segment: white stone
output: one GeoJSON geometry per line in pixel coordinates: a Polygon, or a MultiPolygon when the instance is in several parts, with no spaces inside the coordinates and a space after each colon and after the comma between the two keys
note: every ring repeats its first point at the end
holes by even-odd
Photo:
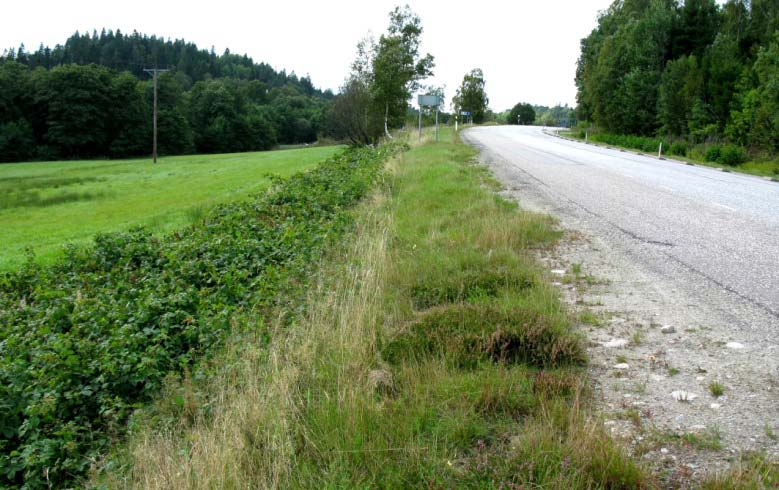
{"type": "Polygon", "coordinates": [[[697,398],[699,396],[692,393],[688,392],[684,390],[676,390],[672,392],[672,397],[677,401],[683,402],[687,401],[691,401],[697,398]]]}
{"type": "Polygon", "coordinates": [[[703,376],[697,376],[696,379],[696,381],[702,381],[706,378],[703,376]]]}
{"type": "Polygon", "coordinates": [[[660,331],[664,334],[671,334],[676,332],[676,330],[674,326],[672,325],[666,325],[662,327],[660,331]]]}
{"type": "Polygon", "coordinates": [[[692,430],[705,430],[706,428],[706,426],[705,425],[697,424],[698,425],[693,425],[689,428],[692,430]]]}
{"type": "Polygon", "coordinates": [[[554,269],[550,271],[552,272],[550,273],[557,275],[561,275],[559,276],[565,275],[566,271],[563,269],[554,269]]]}
{"type": "Polygon", "coordinates": [[[604,347],[613,348],[618,348],[627,346],[629,342],[625,339],[613,339],[609,341],[602,344],[604,347]]]}
{"type": "Polygon", "coordinates": [[[626,363],[619,363],[614,366],[614,369],[622,370],[626,370],[629,369],[629,365],[626,363]]]}
{"type": "Polygon", "coordinates": [[[726,345],[727,348],[732,349],[743,349],[745,346],[742,344],[738,342],[728,342],[726,345]]]}
{"type": "Polygon", "coordinates": [[[666,448],[661,448],[660,451],[663,454],[668,454],[669,450],[666,448]]]}
{"type": "Polygon", "coordinates": [[[711,403],[710,406],[711,409],[719,409],[721,406],[721,404],[717,403],[711,403]]]}

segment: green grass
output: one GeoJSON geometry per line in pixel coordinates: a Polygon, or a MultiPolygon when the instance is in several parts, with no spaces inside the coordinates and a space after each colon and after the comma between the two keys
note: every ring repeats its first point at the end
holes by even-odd
{"type": "Polygon", "coordinates": [[[712,396],[716,398],[724,395],[725,387],[721,382],[715,381],[709,384],[709,390],[712,396]]]}
{"type": "Polygon", "coordinates": [[[46,262],[54,258],[65,243],[87,243],[97,232],[118,231],[138,225],[146,226],[156,233],[170,231],[202,218],[208,209],[218,203],[239,199],[268,187],[267,174],[286,176],[310,168],[340,149],[334,146],[283,151],[214,155],[198,155],[161,158],[156,166],[148,160],[81,161],[4,164],[0,166],[0,271],[16,268],[24,261],[26,247],[31,247],[39,259],[46,262]]]}

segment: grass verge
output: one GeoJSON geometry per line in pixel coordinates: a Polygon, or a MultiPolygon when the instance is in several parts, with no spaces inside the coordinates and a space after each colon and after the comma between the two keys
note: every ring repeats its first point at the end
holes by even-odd
{"type": "MultiPolygon", "coordinates": [[[[736,172],[769,178],[774,181],[779,182],[779,160],[752,161],[737,160],[741,163],[731,165],[717,162],[706,158],[706,154],[711,146],[715,146],[718,155],[720,146],[712,145],[699,145],[688,148],[686,143],[682,144],[676,143],[669,146],[666,142],[663,146],[663,158],[669,158],[685,162],[689,164],[697,164],[719,169],[726,172],[736,172]]],[[[614,147],[641,152],[651,156],[658,156],[660,139],[654,138],[626,136],[603,134],[593,134],[587,139],[590,143],[604,147],[614,147]]],[[[584,131],[561,131],[560,135],[569,138],[585,141],[584,131]]],[[[730,148],[730,145],[724,145],[730,148]]]]}
{"type": "Polygon", "coordinates": [[[131,444],[96,476],[94,482],[114,487],[173,488],[420,488],[520,488],[642,488],[652,486],[652,479],[608,437],[599,424],[588,416],[583,341],[573,332],[569,315],[533,257],[533,249],[551,246],[559,236],[550,219],[518,210],[516,206],[493,195],[488,172],[471,162],[476,154],[452,133],[443,132],[440,143],[420,144],[393,162],[387,182],[357,211],[357,227],[347,246],[336,248],[297,320],[289,327],[275,329],[268,344],[250,337],[235,342],[215,363],[224,368],[192,390],[185,382],[174,385],[173,393],[194,393],[191,403],[161,404],[135,420],[131,444]]]}

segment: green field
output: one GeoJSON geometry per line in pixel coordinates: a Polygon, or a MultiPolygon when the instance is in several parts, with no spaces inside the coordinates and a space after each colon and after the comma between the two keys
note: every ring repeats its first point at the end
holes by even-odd
{"type": "Polygon", "coordinates": [[[47,261],[54,257],[65,243],[83,243],[99,232],[122,230],[138,225],[144,225],[156,232],[169,231],[200,218],[209,207],[219,203],[243,197],[268,187],[268,174],[284,176],[309,168],[338,151],[339,147],[332,146],[269,152],[181,156],[160,159],[156,166],[148,160],[78,161],[6,164],[0,166],[0,271],[17,267],[24,261],[25,249],[31,246],[39,260],[47,261]]]}

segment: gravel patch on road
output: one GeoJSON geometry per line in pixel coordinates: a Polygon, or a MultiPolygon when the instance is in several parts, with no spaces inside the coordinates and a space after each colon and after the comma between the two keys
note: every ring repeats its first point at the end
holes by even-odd
{"type": "Polygon", "coordinates": [[[654,255],[657,244],[640,244],[602,227],[571,204],[562,202],[515,166],[483,149],[482,160],[505,186],[504,196],[518,201],[526,209],[547,213],[558,218],[567,236],[560,246],[540,257],[548,265],[550,280],[562,290],[573,310],[581,314],[582,328],[589,340],[590,368],[595,387],[595,400],[611,433],[662,473],[668,486],[682,487],[710,472],[725,471],[743,450],[765,451],[770,458],[779,461],[779,321],[736,297],[732,293],[683,270],[665,265],[654,255]]]}

